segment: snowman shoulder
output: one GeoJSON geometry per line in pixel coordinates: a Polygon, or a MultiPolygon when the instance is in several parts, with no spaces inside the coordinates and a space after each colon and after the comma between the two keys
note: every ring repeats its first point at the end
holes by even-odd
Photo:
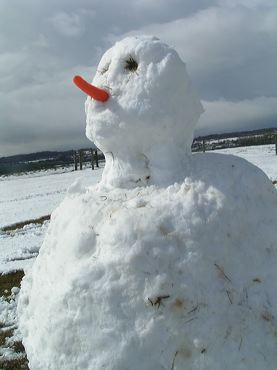
{"type": "Polygon", "coordinates": [[[225,193],[230,189],[238,194],[248,193],[252,195],[252,196],[264,194],[269,194],[277,197],[277,193],[271,181],[261,169],[244,159],[237,156],[214,153],[203,153],[199,154],[192,155],[192,172],[195,177],[225,193]]]}

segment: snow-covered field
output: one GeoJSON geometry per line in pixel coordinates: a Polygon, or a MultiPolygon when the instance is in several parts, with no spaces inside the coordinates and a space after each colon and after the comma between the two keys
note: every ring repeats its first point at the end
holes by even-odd
{"type": "Polygon", "coordinates": [[[7,225],[35,218],[51,213],[63,198],[69,185],[74,182],[77,178],[81,178],[83,185],[92,185],[99,181],[102,171],[97,169],[93,171],[88,167],[81,172],[77,171],[58,172],[53,170],[37,172],[30,175],[0,177],[0,228],[7,225]]]}
{"type": "MultiPolygon", "coordinates": [[[[34,219],[50,214],[57,206],[61,201],[66,193],[68,187],[79,178],[82,184],[85,186],[93,185],[98,182],[101,176],[103,164],[100,163],[100,168],[93,171],[88,167],[82,171],[74,171],[58,173],[52,170],[48,171],[39,172],[35,174],[18,176],[0,177],[0,229],[16,223],[34,219]]],[[[21,269],[28,265],[37,254],[47,228],[49,221],[45,221],[42,225],[33,223],[27,225],[22,228],[16,229],[9,232],[0,232],[0,273],[21,269]]]]}

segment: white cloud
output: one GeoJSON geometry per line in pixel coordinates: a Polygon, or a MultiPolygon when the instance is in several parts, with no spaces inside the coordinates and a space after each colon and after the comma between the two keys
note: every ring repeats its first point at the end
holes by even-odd
{"type": "Polygon", "coordinates": [[[188,17],[161,24],[153,24],[130,32],[127,34],[147,33],[156,35],[166,42],[176,48],[182,57],[187,63],[194,74],[206,75],[212,73],[217,73],[222,70],[226,71],[250,62],[255,58],[261,56],[265,57],[265,53],[270,53],[272,49],[276,50],[277,11],[271,8],[259,10],[251,10],[240,7],[229,8],[221,7],[210,7],[210,8],[200,11],[193,15],[188,17]]]}
{"type": "Polygon", "coordinates": [[[76,14],[69,14],[65,12],[59,12],[59,13],[53,16],[50,20],[53,25],[56,29],[59,32],[63,35],[69,37],[73,37],[80,36],[83,32],[83,28],[82,23],[80,17],[76,14]]]}

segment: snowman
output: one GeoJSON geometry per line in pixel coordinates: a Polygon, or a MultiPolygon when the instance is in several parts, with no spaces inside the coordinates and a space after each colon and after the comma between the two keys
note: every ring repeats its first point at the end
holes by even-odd
{"type": "Polygon", "coordinates": [[[85,105],[87,120],[86,135],[105,153],[106,163],[101,182],[97,186],[85,188],[77,184],[72,186],[64,200],[53,213],[48,231],[36,261],[23,279],[18,308],[19,324],[28,358],[30,369],[151,370],[277,370],[277,234],[277,197],[275,189],[262,171],[246,161],[233,156],[214,154],[191,154],[190,149],[195,125],[202,111],[202,106],[188,78],[185,66],[175,50],[153,37],[141,36],[127,38],[117,43],[102,56],[92,85],[78,76],[73,81],[88,95],[85,105]]]}

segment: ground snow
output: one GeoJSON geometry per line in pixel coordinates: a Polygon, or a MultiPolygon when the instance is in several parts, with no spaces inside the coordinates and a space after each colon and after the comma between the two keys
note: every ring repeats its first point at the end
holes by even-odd
{"type": "Polygon", "coordinates": [[[23,354],[21,353],[16,353],[13,348],[11,348],[12,344],[16,342],[21,341],[21,335],[17,328],[17,319],[16,312],[19,288],[14,287],[11,291],[11,295],[8,297],[0,297],[0,319],[2,335],[4,331],[8,331],[12,330],[13,334],[11,337],[7,338],[4,344],[0,348],[0,360],[5,361],[12,359],[17,359],[22,358],[23,354]]]}
{"type": "Polygon", "coordinates": [[[0,242],[1,246],[0,251],[0,273],[7,273],[12,271],[23,270],[29,267],[33,262],[33,260],[37,255],[44,238],[47,229],[50,221],[45,221],[42,225],[30,224],[25,226],[21,229],[17,229],[13,231],[9,232],[4,232],[0,233],[0,242]]]}
{"type": "Polygon", "coordinates": [[[101,179],[102,169],[93,171],[89,168],[82,171],[73,171],[61,173],[57,173],[52,170],[39,172],[35,174],[34,173],[27,175],[3,177],[0,178],[0,227],[9,225],[23,221],[37,218],[51,213],[56,208],[63,198],[69,185],[78,178],[81,177],[84,184],[89,185],[95,184],[101,179]]]}

